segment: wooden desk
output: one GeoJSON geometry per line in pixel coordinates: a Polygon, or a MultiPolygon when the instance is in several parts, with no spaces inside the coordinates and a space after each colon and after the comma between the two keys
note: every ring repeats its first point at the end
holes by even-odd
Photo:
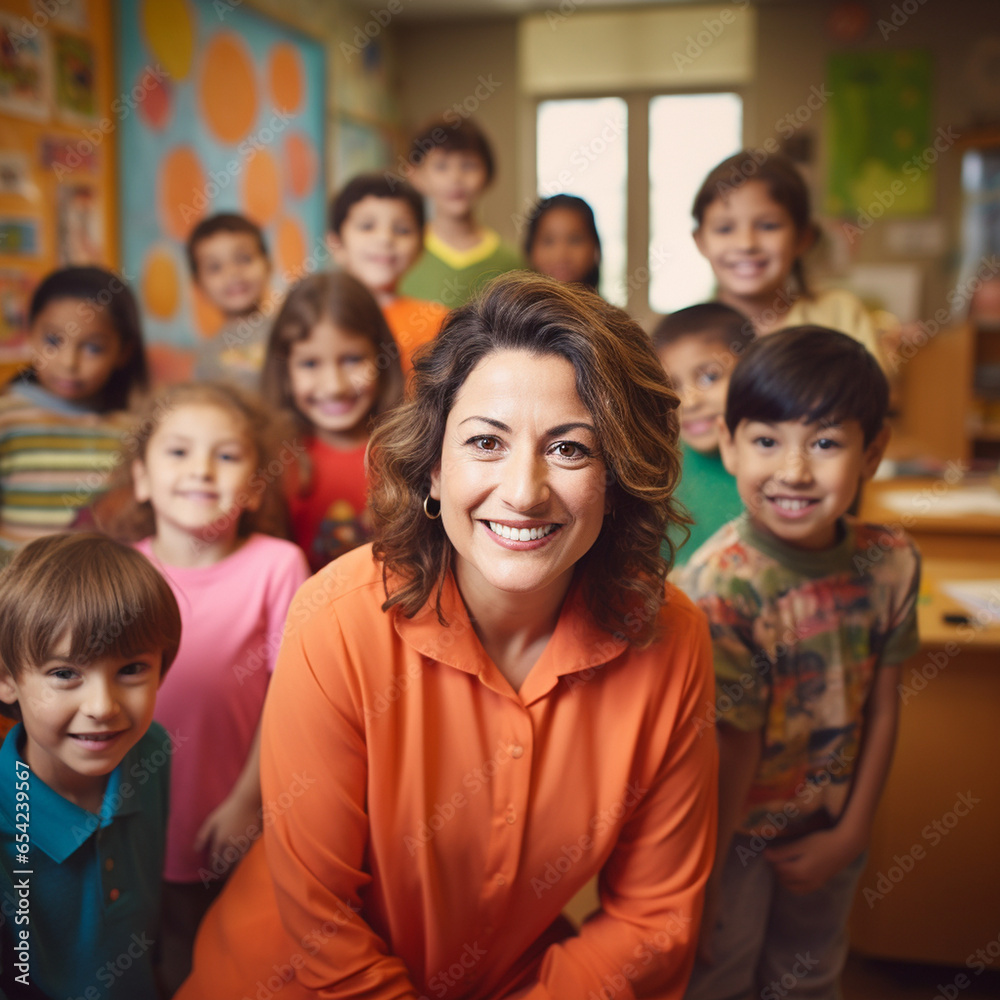
{"type": "Polygon", "coordinates": [[[1000,626],[946,625],[942,615],[963,609],[939,589],[945,580],[1000,578],[1000,562],[993,560],[943,560],[930,557],[923,561],[924,582],[918,611],[923,652],[902,673],[900,728],[894,761],[875,821],[868,865],[860,881],[851,919],[851,945],[857,952],[882,958],[963,966],[971,954],[997,940],[1000,925],[1000,782],[997,772],[1000,744],[1000,626]]]}
{"type": "Polygon", "coordinates": [[[866,483],[863,490],[860,513],[861,520],[903,528],[915,541],[924,556],[928,558],[983,560],[991,559],[1000,564],[1000,514],[977,513],[959,516],[943,513],[938,499],[952,490],[964,486],[996,490],[996,486],[980,479],[955,482],[927,477],[900,477],[866,483]],[[884,500],[885,495],[897,491],[916,491],[921,498],[912,510],[904,512],[888,505],[884,500]]]}

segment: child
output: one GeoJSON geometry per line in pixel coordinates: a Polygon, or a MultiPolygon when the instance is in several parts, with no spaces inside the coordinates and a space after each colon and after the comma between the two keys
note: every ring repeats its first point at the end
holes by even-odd
{"type": "Polygon", "coordinates": [[[725,466],[735,477],[747,514],[720,529],[691,559],[679,582],[708,615],[712,632],[717,683],[717,707],[707,707],[705,727],[717,716],[720,751],[720,819],[716,864],[707,888],[700,951],[709,963],[697,965],[687,995],[692,1000],[767,993],[767,984],[793,976],[803,996],[833,998],[846,953],[846,922],[894,742],[898,712],[897,687],[902,662],[918,651],[916,619],[920,556],[903,533],[845,517],[861,482],[873,474],[887,443],[887,380],[872,355],[844,333],[803,325],[752,342],[732,373],[720,445],[725,466]]]}
{"type": "Polygon", "coordinates": [[[290,600],[309,572],[301,552],[290,542],[256,533],[270,509],[282,471],[269,446],[269,414],[235,386],[207,383],[173,387],[150,406],[128,443],[124,466],[134,482],[133,533],[148,535],[136,545],[161,570],[179,600],[185,634],[171,677],[161,691],[155,718],[170,730],[184,733],[185,741],[174,753],[164,890],[164,978],[172,993],[187,973],[196,925],[221,886],[228,867],[260,832],[258,724],[290,600]]]}
{"type": "Polygon", "coordinates": [[[261,309],[268,287],[271,265],[263,233],[259,227],[247,218],[235,213],[220,213],[203,220],[195,226],[188,239],[187,252],[192,279],[204,295],[224,316],[225,324],[216,335],[200,344],[196,353],[194,376],[197,380],[229,379],[249,389],[256,388],[263,360],[268,325],[261,309]]]}
{"type": "Polygon", "coordinates": [[[694,552],[721,526],[742,512],[742,504],[733,478],[724,468],[719,452],[719,422],[724,413],[730,374],[739,357],[754,337],[753,329],[743,315],[720,303],[704,303],[677,311],[662,320],[653,333],[653,343],[665,371],[680,399],[679,417],[682,458],[682,478],[674,495],[695,518],[687,540],[678,530],[671,536],[678,549],[674,565],[683,566],[694,552]]]}
{"type": "Polygon", "coordinates": [[[138,309],[132,293],[117,275],[97,267],[70,267],[50,273],[36,288],[29,307],[31,367],[0,394],[0,549],[11,549],[39,536],[66,529],[73,523],[77,510],[103,491],[116,460],[121,437],[130,424],[124,413],[134,396],[147,388],[148,376],[138,309]]]}
{"type": "Polygon", "coordinates": [[[105,537],[90,533],[51,535],[23,546],[0,578],[0,697],[5,711],[21,719],[0,747],[0,854],[0,889],[4,918],[0,923],[0,977],[12,997],[156,997],[154,965],[160,915],[160,887],[167,819],[169,776],[173,739],[152,719],[158,688],[176,654],[182,630],[177,604],[167,584],[142,555],[105,537]]]}
{"type": "Polygon", "coordinates": [[[403,380],[396,345],[375,300],[361,283],[346,273],[317,274],[300,281],[289,292],[271,331],[261,390],[267,402],[276,409],[291,412],[303,437],[304,461],[291,472],[288,489],[293,535],[315,570],[369,538],[365,454],[372,419],[401,401],[403,380]]]}
{"type": "Polygon", "coordinates": [[[802,257],[814,242],[819,229],[812,220],[808,187],[791,161],[775,153],[760,163],[746,150],[723,161],[708,174],[695,199],[692,211],[697,224],[694,236],[698,249],[711,265],[718,285],[717,299],[746,315],[761,335],[789,326],[818,325],[841,330],[862,343],[881,362],[882,357],[875,328],[860,299],[843,289],[813,293],[807,286],[802,257]]]}
{"type": "Polygon", "coordinates": [[[592,209],[588,203],[579,197],[563,194],[558,194],[540,201],[530,216],[525,242],[525,254],[529,264],[536,271],[566,283],[582,283],[597,292],[600,276],[601,246],[592,209]]]}
{"type": "Polygon", "coordinates": [[[448,310],[439,303],[398,295],[397,289],[400,279],[421,254],[424,223],[424,209],[421,197],[410,185],[388,179],[379,173],[355,177],[331,202],[327,242],[334,260],[342,269],[362,283],[374,296],[397,343],[404,374],[410,370],[412,352],[438,334],[448,310]]]}
{"type": "Polygon", "coordinates": [[[494,177],[494,158],[486,136],[468,119],[453,123],[443,119],[431,122],[413,139],[409,160],[412,165],[408,180],[432,204],[432,217],[424,235],[425,252],[399,285],[403,294],[440,302],[450,309],[463,305],[485,280],[507,271],[524,267],[524,263],[517,251],[503,243],[495,231],[478,223],[475,214],[476,205],[494,177]]]}

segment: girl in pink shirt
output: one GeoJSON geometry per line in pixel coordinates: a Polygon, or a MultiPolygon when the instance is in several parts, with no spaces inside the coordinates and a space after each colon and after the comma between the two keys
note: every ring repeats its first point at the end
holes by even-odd
{"type": "Polygon", "coordinates": [[[177,385],[152,403],[127,443],[123,470],[131,477],[133,504],[118,517],[131,521],[131,537],[145,536],[135,546],[155,564],[173,589],[182,615],[183,639],[173,670],[159,693],[155,717],[169,732],[172,746],[170,812],[164,877],[163,966],[169,995],[187,975],[194,933],[232,865],[262,832],[262,808],[259,775],[259,720],[291,598],[309,573],[301,551],[292,543],[259,532],[276,525],[274,486],[295,457],[295,446],[287,441],[276,457],[269,439],[270,416],[245,394],[225,384],[177,385]]]}
{"type": "Polygon", "coordinates": [[[288,499],[294,537],[315,570],[369,539],[365,455],[372,419],[401,401],[403,382],[398,349],[379,307],[367,288],[345,273],[323,273],[305,278],[290,290],[271,331],[263,374],[263,396],[274,408],[291,413],[301,435],[303,453],[288,479],[288,499]]]}

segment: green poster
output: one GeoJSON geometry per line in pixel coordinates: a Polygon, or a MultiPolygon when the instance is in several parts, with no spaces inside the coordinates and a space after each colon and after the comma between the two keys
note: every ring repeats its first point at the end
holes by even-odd
{"type": "Polygon", "coordinates": [[[931,134],[931,57],[927,51],[884,51],[865,53],[836,54],[829,58],[828,85],[831,95],[827,116],[827,146],[829,154],[827,213],[843,217],[921,214],[931,210],[933,198],[933,166],[942,150],[931,134]]]}

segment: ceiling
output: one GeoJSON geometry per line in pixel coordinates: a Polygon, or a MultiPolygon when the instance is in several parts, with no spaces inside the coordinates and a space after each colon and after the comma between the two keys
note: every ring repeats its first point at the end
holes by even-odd
{"type": "MultiPolygon", "coordinates": [[[[712,0],[402,0],[402,9],[396,16],[402,21],[467,19],[479,17],[517,16],[528,12],[549,10],[565,15],[581,10],[595,11],[603,9],[688,3],[712,2],[712,0]]],[[[361,5],[366,9],[371,6],[371,0],[361,5]]],[[[751,0],[756,6],[763,0],[751,0]]]]}

